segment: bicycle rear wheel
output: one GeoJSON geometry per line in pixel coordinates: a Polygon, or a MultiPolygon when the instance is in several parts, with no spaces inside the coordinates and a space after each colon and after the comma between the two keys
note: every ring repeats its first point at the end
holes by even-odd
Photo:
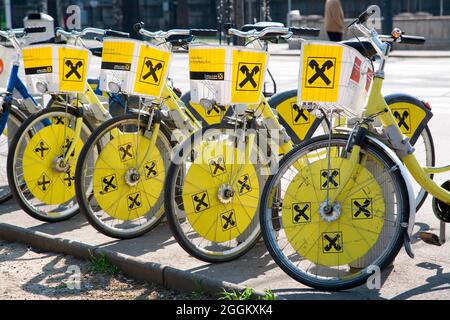
{"type": "Polygon", "coordinates": [[[296,147],[281,160],[279,171],[269,178],[262,195],[260,215],[262,233],[268,249],[276,263],[289,275],[296,280],[308,286],[323,290],[342,290],[362,285],[376,269],[383,270],[395,257],[402,246],[409,217],[409,204],[406,183],[394,162],[379,147],[367,142],[361,152],[361,161],[356,166],[356,174],[345,184],[344,177],[349,171],[349,154],[345,152],[348,135],[333,135],[330,142],[328,136],[317,137],[296,147]],[[333,195],[342,182],[343,188],[332,205],[327,202],[327,194],[333,195]]]}

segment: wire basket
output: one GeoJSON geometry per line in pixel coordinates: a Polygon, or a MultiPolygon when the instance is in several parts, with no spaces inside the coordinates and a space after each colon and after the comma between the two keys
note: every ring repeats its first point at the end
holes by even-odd
{"type": "Polygon", "coordinates": [[[298,105],[309,109],[314,108],[320,108],[324,110],[334,110],[350,117],[359,117],[363,112],[371,86],[373,77],[373,69],[371,61],[363,56],[356,50],[343,44],[318,41],[306,41],[302,46],[298,91],[298,105]]]}
{"type": "Polygon", "coordinates": [[[30,93],[42,94],[43,93],[84,93],[87,88],[87,75],[91,54],[89,50],[83,48],[67,45],[36,45],[27,47],[22,50],[25,73],[26,85],[30,93]]]}
{"type": "Polygon", "coordinates": [[[189,64],[190,78],[191,100],[194,103],[200,103],[200,100],[205,99],[212,101],[218,105],[251,104],[259,104],[261,97],[261,93],[263,86],[267,67],[268,53],[264,51],[236,46],[215,46],[191,45],[189,48],[189,64]]]}
{"type": "Polygon", "coordinates": [[[103,44],[102,62],[100,76],[100,90],[108,92],[121,92],[132,95],[143,96],[149,98],[160,98],[165,83],[167,79],[171,58],[171,51],[167,49],[150,44],[146,42],[128,39],[106,38],[103,44]]]}

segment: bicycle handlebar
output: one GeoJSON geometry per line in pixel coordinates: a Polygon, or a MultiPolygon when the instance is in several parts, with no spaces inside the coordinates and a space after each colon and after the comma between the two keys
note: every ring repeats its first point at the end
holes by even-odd
{"type": "Polygon", "coordinates": [[[109,29],[90,28],[86,28],[81,31],[75,31],[77,30],[70,31],[66,31],[60,28],[59,27],[56,31],[56,35],[59,36],[64,36],[70,38],[82,37],[87,35],[90,34],[96,34],[105,36],[124,37],[129,37],[129,33],[122,32],[109,29]]]}
{"type": "Polygon", "coordinates": [[[247,31],[242,31],[237,29],[231,28],[227,30],[229,34],[244,38],[262,38],[268,35],[286,37],[290,37],[294,36],[298,37],[307,36],[311,36],[315,37],[319,35],[321,29],[314,28],[292,27],[289,28],[285,27],[280,27],[274,26],[272,27],[266,27],[262,29],[258,30],[255,28],[251,30],[247,31]]]}
{"type": "Polygon", "coordinates": [[[153,38],[158,38],[165,39],[169,38],[173,36],[214,36],[218,33],[216,29],[174,29],[167,31],[162,31],[162,30],[154,32],[149,31],[144,28],[144,22],[140,22],[133,25],[136,32],[146,37],[153,38]]]}

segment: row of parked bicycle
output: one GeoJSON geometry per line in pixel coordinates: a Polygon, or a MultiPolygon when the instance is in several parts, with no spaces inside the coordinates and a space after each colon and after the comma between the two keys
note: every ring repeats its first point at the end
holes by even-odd
{"type": "MultiPolygon", "coordinates": [[[[165,215],[176,241],[192,256],[208,262],[224,262],[238,258],[250,250],[262,235],[273,260],[291,277],[311,287],[330,290],[345,289],[364,284],[374,266],[383,268],[393,261],[402,246],[413,257],[410,241],[416,213],[429,192],[434,196],[433,209],[440,220],[448,222],[450,195],[448,185],[440,187],[431,180],[433,174],[449,171],[449,167],[433,168],[435,157],[432,137],[427,124],[432,115],[429,104],[409,95],[396,94],[383,97],[381,93],[385,62],[394,43],[423,44],[424,38],[404,35],[398,28],[386,37],[363,25],[375,11],[371,6],[349,26],[363,36],[340,43],[302,39],[318,36],[320,29],[286,28],[275,23],[260,23],[225,30],[229,36],[244,38],[246,46],[219,45],[197,40],[217,35],[217,30],[181,29],[150,32],[139,22],[135,29],[145,40],[130,39],[127,33],[93,28],[68,32],[58,28],[56,34],[66,42],[21,46],[20,37],[35,32],[43,32],[41,28],[0,31],[17,52],[7,89],[3,96],[0,122],[2,167],[0,174],[0,202],[13,197],[23,210],[34,218],[51,223],[67,220],[81,211],[97,230],[110,237],[127,239],[140,236],[155,228],[165,215]],[[264,91],[269,56],[267,50],[268,42],[293,37],[302,38],[299,73],[293,72],[292,80],[299,80],[297,89],[266,97],[264,91]],[[191,91],[182,95],[168,77],[173,51],[188,49],[191,91]],[[101,58],[100,79],[88,80],[88,68],[92,63],[92,54],[101,58]],[[86,38],[100,35],[101,46],[87,49],[86,38]],[[23,63],[25,83],[17,76],[23,63]]],[[[423,240],[438,244],[443,240],[424,232],[423,240]]]]}

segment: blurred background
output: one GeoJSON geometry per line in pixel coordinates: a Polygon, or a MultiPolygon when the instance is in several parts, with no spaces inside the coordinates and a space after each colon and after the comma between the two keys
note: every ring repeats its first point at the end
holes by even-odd
{"type": "MultiPolygon", "coordinates": [[[[238,26],[259,21],[275,21],[296,26],[303,26],[320,27],[323,23],[325,0],[0,0],[0,25],[2,29],[13,27],[23,27],[23,18],[32,13],[41,12],[46,13],[54,18],[56,26],[64,27],[68,16],[67,7],[74,4],[81,8],[81,27],[89,26],[132,31],[132,25],[138,21],[143,21],[150,30],[184,27],[199,28],[203,27],[218,28],[222,23],[231,22],[238,26]]],[[[383,16],[381,23],[384,33],[390,32],[393,26],[400,27],[409,34],[421,35],[426,37],[428,41],[424,49],[450,49],[450,0],[341,0],[346,20],[350,20],[356,17],[371,4],[379,5],[383,16]]]]}

